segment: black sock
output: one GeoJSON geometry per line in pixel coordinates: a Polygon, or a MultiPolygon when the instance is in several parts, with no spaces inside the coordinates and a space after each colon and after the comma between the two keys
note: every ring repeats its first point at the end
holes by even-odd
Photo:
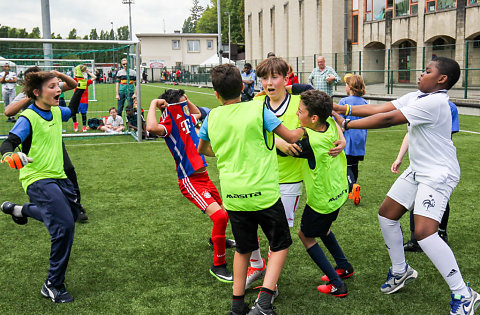
{"type": "Polygon", "coordinates": [[[325,273],[333,284],[337,287],[342,287],[343,283],[335,270],[326,257],[324,253],[318,244],[318,242],[307,250],[307,252],[320,269],[325,273]]]}
{"type": "Polygon", "coordinates": [[[82,122],[83,126],[86,126],[87,124],[87,114],[85,113],[83,113],[81,114],[82,118],[82,122]]]}
{"type": "Polygon", "coordinates": [[[231,309],[233,312],[240,313],[244,311],[244,299],[245,295],[238,296],[232,295],[232,307],[231,309]]]}
{"type": "Polygon", "coordinates": [[[336,263],[338,268],[345,269],[349,268],[350,267],[350,263],[348,261],[336,239],[334,234],[331,230],[328,235],[321,236],[322,241],[334,259],[336,263]]]}
{"type": "Polygon", "coordinates": [[[267,288],[262,287],[259,294],[258,299],[258,303],[262,309],[270,309],[272,305],[271,302],[273,296],[275,292],[267,288]]]}

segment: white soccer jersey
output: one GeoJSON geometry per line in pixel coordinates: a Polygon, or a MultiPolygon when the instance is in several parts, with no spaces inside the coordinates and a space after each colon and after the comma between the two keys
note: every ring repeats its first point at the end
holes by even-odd
{"type": "Polygon", "coordinates": [[[394,106],[401,111],[408,121],[408,135],[410,165],[417,181],[426,184],[435,188],[449,181],[459,181],[460,177],[460,169],[456,154],[456,149],[451,139],[451,133],[452,119],[449,104],[448,105],[449,98],[445,90],[441,90],[433,93],[425,94],[419,91],[410,93],[403,96],[393,102],[394,106]]]}
{"type": "MultiPolygon", "coordinates": [[[[2,91],[8,90],[12,90],[15,89],[15,83],[3,83],[2,86],[2,91]]],[[[15,72],[9,71],[9,73],[7,74],[5,79],[8,80],[9,80],[13,79],[17,77],[15,72]]],[[[0,74],[0,78],[4,77],[5,76],[5,72],[1,72],[0,74]]]]}

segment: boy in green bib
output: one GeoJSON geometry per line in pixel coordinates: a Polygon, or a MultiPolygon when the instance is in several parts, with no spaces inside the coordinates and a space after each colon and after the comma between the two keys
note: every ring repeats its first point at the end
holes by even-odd
{"type": "Polygon", "coordinates": [[[280,196],[277,159],[271,132],[275,133],[291,144],[296,141],[305,133],[302,128],[288,130],[273,113],[264,107],[262,102],[254,101],[241,103],[242,79],[239,71],[234,65],[226,64],[211,69],[211,77],[216,97],[223,106],[212,109],[203,124],[199,134],[200,140],[198,148],[199,153],[209,156],[216,156],[223,201],[231,222],[232,230],[237,243],[233,266],[234,276],[232,307],[230,314],[247,314],[248,308],[244,301],[246,277],[251,252],[258,248],[257,231],[259,224],[269,241],[271,252],[262,288],[254,305],[248,314],[274,314],[271,303],[274,290],[288,253],[288,249],[292,242],[286,217],[280,196]]]}
{"type": "Polygon", "coordinates": [[[309,90],[301,94],[301,100],[297,113],[301,126],[306,128],[307,136],[297,144],[302,148],[302,152],[297,157],[305,159],[302,166],[302,172],[307,194],[307,202],[301,220],[301,227],[298,235],[312,259],[326,275],[320,278],[328,284],[318,286],[318,290],[322,293],[344,298],[348,293],[346,285],[342,282],[341,278],[347,278],[353,275],[353,269],[343,252],[330,228],[333,222],[337,218],[340,208],[348,198],[347,164],[344,152],[335,157],[329,156],[329,150],[335,146],[335,142],[344,138],[334,120],[330,117],[333,106],[330,96],[323,92],[316,90],[309,90]],[[320,237],[323,243],[335,260],[337,267],[333,268],[315,238],[320,237]]]}

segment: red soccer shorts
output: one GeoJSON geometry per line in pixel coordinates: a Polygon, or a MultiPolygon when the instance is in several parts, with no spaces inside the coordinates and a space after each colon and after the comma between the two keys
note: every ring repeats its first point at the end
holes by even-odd
{"type": "Polygon", "coordinates": [[[222,205],[222,201],[220,196],[215,186],[210,179],[208,175],[207,171],[201,173],[195,173],[189,176],[179,180],[179,187],[183,195],[193,203],[200,209],[205,212],[207,207],[212,203],[216,202],[220,205],[222,205]]]}

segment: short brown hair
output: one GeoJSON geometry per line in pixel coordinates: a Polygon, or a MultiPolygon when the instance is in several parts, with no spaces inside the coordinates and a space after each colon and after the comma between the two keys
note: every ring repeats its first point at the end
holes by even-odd
{"type": "Polygon", "coordinates": [[[241,74],[239,70],[234,65],[230,64],[222,64],[215,67],[211,69],[210,74],[214,90],[225,100],[235,99],[239,97],[243,88],[243,84],[241,74]]]}
{"type": "Polygon", "coordinates": [[[327,118],[331,115],[333,109],[333,105],[332,100],[330,96],[324,92],[317,90],[309,90],[301,93],[301,100],[305,106],[308,112],[310,117],[314,115],[318,116],[321,123],[326,123],[327,118]]]}
{"type": "Polygon", "coordinates": [[[117,109],[115,107],[111,107],[109,110],[109,114],[113,108],[115,110],[117,109]]]}
{"type": "Polygon", "coordinates": [[[345,78],[345,81],[348,86],[355,96],[359,96],[360,97],[364,95],[366,91],[365,90],[365,85],[362,77],[354,74],[349,76],[345,78]]]}
{"type": "Polygon", "coordinates": [[[277,57],[271,57],[264,60],[257,66],[256,71],[257,75],[261,78],[267,77],[268,75],[272,75],[272,76],[276,73],[283,76],[284,77],[286,77],[288,73],[289,66],[287,62],[281,58],[277,57]]]}
{"type": "Polygon", "coordinates": [[[42,85],[46,82],[56,77],[55,75],[49,72],[43,71],[39,71],[41,72],[31,72],[29,73],[25,76],[23,92],[30,98],[32,99],[36,99],[37,98],[33,92],[33,91],[37,89],[40,91],[40,95],[41,93],[42,85]]]}

